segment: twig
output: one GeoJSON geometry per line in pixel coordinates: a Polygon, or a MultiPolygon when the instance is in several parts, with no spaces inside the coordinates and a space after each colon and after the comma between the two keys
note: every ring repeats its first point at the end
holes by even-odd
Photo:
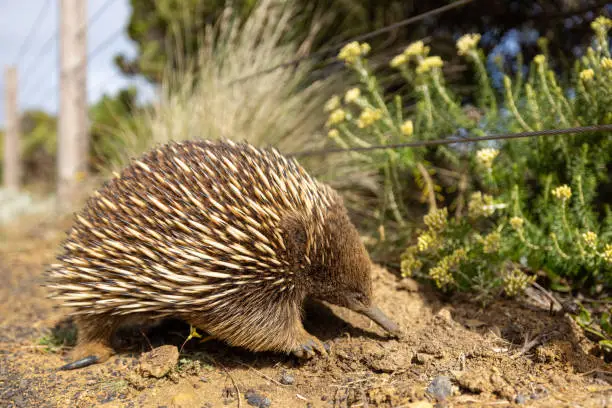
{"type": "Polygon", "coordinates": [[[455,214],[455,219],[459,219],[463,211],[463,210],[465,203],[465,193],[467,189],[468,183],[467,176],[463,174],[459,182],[458,192],[459,192],[455,214]]]}
{"type": "Polygon", "coordinates": [[[145,339],[147,343],[151,350],[153,350],[153,347],[151,343],[146,335],[142,329],[141,327],[139,330],[141,334],[145,339]]]}
{"type": "Polygon", "coordinates": [[[230,379],[236,391],[238,400],[238,408],[241,408],[241,397],[240,390],[235,380],[231,374],[226,368],[222,366],[222,368],[226,373],[230,379]]]}
{"type": "Polygon", "coordinates": [[[224,365],[218,362],[212,357],[208,355],[203,355],[202,357],[209,360],[214,364],[218,365],[227,375],[230,379],[232,383],[237,394],[238,402],[238,408],[242,407],[240,390],[234,378],[224,365]]]}
{"type": "Polygon", "coordinates": [[[612,376],[612,371],[609,371],[597,369],[595,369],[579,374],[581,376],[586,376],[597,373],[598,374],[608,375],[612,376]]]}
{"type": "Polygon", "coordinates": [[[436,210],[437,208],[435,196],[434,184],[429,174],[426,169],[421,162],[417,162],[417,166],[427,186],[428,191],[428,195],[430,210],[436,210]]]}
{"type": "Polygon", "coordinates": [[[299,394],[296,394],[296,396],[297,398],[307,402],[310,401],[307,398],[299,394]]]}
{"type": "Polygon", "coordinates": [[[263,378],[268,380],[272,382],[277,385],[284,387],[289,387],[292,385],[287,384],[283,384],[276,380],[268,376],[260,371],[249,365],[240,361],[236,360],[233,361],[240,365],[241,365],[253,371],[259,375],[263,378]]]}
{"type": "Polygon", "coordinates": [[[562,310],[564,309],[562,304],[548,291],[536,282],[533,282],[532,285],[533,286],[542,292],[551,302],[557,306],[562,310]]]}
{"type": "Polygon", "coordinates": [[[511,356],[512,360],[513,359],[517,358],[525,354],[531,350],[533,348],[539,344],[540,344],[542,336],[538,334],[534,339],[530,341],[528,340],[529,336],[526,336],[524,344],[520,351],[511,356]]]}

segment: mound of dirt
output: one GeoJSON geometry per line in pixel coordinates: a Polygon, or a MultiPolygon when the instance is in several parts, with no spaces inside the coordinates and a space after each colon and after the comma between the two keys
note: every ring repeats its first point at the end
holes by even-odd
{"type": "Polygon", "coordinates": [[[529,304],[500,299],[484,307],[458,299],[445,301],[434,291],[411,280],[402,279],[379,267],[374,272],[374,288],[378,306],[400,324],[405,333],[402,339],[391,339],[371,321],[346,309],[316,302],[307,304],[305,326],[310,332],[331,345],[330,356],[301,362],[292,357],[266,353],[257,354],[230,347],[219,341],[194,339],[183,345],[190,329],[183,322],[169,321],[150,329],[133,328],[119,332],[115,341],[119,354],[105,363],[74,371],[58,371],[74,341],[74,329],[62,310],[45,297],[45,289],[39,285],[45,265],[51,262],[69,219],[15,232],[3,232],[0,250],[0,383],[0,407],[226,407],[418,407],[495,406],[519,405],[534,407],[600,407],[612,405],[611,366],[592,354],[593,345],[570,318],[529,304]],[[149,356],[143,354],[164,345],[175,346],[180,352],[178,357],[166,347],[166,360],[153,364],[155,375],[145,374],[141,365],[149,356]]]}

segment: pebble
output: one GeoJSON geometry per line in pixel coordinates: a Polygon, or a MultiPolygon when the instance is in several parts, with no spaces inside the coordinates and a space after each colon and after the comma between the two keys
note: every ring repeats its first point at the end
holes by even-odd
{"type": "Polygon", "coordinates": [[[416,353],[413,358],[413,362],[417,364],[421,364],[422,365],[434,359],[434,356],[429,354],[421,353],[416,353]]]}
{"type": "Polygon", "coordinates": [[[523,404],[527,401],[527,397],[521,394],[518,394],[515,398],[515,403],[519,404],[523,404]]]}
{"type": "Polygon", "coordinates": [[[295,382],[295,378],[291,375],[285,371],[284,370],[281,374],[280,381],[281,384],[286,385],[293,385],[295,382]]]}
{"type": "Polygon", "coordinates": [[[449,377],[443,376],[439,376],[434,378],[428,386],[426,391],[433,396],[438,400],[443,400],[447,398],[452,395],[452,384],[449,377]]]}
{"type": "Polygon", "coordinates": [[[140,359],[140,372],[145,376],[151,376],[157,378],[161,378],[168,374],[173,367],[175,367],[178,362],[179,355],[178,348],[173,345],[165,345],[154,349],[149,352],[143,354],[140,359]]]}
{"type": "Polygon", "coordinates": [[[259,408],[266,408],[270,407],[271,403],[270,399],[264,396],[259,394],[254,390],[250,389],[245,393],[245,397],[249,405],[259,408]]]}

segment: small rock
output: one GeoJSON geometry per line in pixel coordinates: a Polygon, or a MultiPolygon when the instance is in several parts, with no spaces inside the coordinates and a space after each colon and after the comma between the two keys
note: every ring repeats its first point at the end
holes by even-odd
{"type": "Polygon", "coordinates": [[[142,355],[140,359],[140,373],[144,376],[151,376],[157,378],[161,378],[168,374],[173,367],[175,367],[178,362],[179,356],[179,352],[177,347],[173,345],[164,345],[142,355]]]}
{"type": "Polygon", "coordinates": [[[490,389],[491,385],[488,379],[480,373],[476,372],[466,372],[457,378],[457,380],[461,388],[470,392],[478,394],[482,393],[490,389]]]}
{"type": "Polygon", "coordinates": [[[452,384],[449,377],[443,376],[439,376],[434,378],[428,386],[426,391],[433,396],[438,400],[443,400],[447,398],[452,395],[452,384]]]}
{"type": "Polygon", "coordinates": [[[523,404],[527,401],[527,397],[521,394],[518,394],[515,398],[515,403],[519,404],[523,404]]]}
{"type": "Polygon", "coordinates": [[[436,314],[436,316],[446,321],[451,322],[453,321],[452,316],[451,310],[450,309],[445,307],[445,308],[440,309],[436,314]]]}
{"type": "Polygon", "coordinates": [[[270,399],[264,396],[259,394],[254,390],[250,389],[245,393],[245,397],[249,405],[259,408],[266,408],[270,407],[271,403],[270,399]]]}
{"type": "Polygon", "coordinates": [[[285,371],[284,370],[281,374],[280,381],[281,384],[288,385],[293,385],[295,382],[295,378],[291,375],[285,371]]]}
{"type": "Polygon", "coordinates": [[[421,364],[422,365],[434,359],[434,356],[429,354],[421,353],[416,353],[413,359],[413,362],[417,364],[421,364]]]}
{"type": "Polygon", "coordinates": [[[419,290],[419,285],[417,281],[413,279],[409,278],[404,278],[399,282],[398,287],[397,285],[398,290],[404,290],[410,292],[418,292],[419,290]]]}
{"type": "Polygon", "coordinates": [[[481,321],[476,319],[466,319],[464,323],[466,327],[470,329],[474,329],[482,327],[487,325],[487,323],[481,321]]]}

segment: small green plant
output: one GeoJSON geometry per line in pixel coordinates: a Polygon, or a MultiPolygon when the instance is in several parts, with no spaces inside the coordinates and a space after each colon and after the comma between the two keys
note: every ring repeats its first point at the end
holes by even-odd
{"type": "Polygon", "coordinates": [[[573,319],[584,329],[587,334],[587,336],[596,341],[603,350],[610,355],[612,355],[612,307],[610,307],[612,299],[608,298],[604,300],[608,306],[604,310],[597,314],[599,318],[592,316],[595,314],[590,309],[579,304],[580,311],[573,319]]]}
{"type": "Polygon", "coordinates": [[[50,331],[42,336],[36,341],[37,345],[44,346],[45,352],[56,353],[60,351],[65,347],[75,346],[76,342],[77,334],[75,325],[70,324],[59,324],[50,331]]]}

